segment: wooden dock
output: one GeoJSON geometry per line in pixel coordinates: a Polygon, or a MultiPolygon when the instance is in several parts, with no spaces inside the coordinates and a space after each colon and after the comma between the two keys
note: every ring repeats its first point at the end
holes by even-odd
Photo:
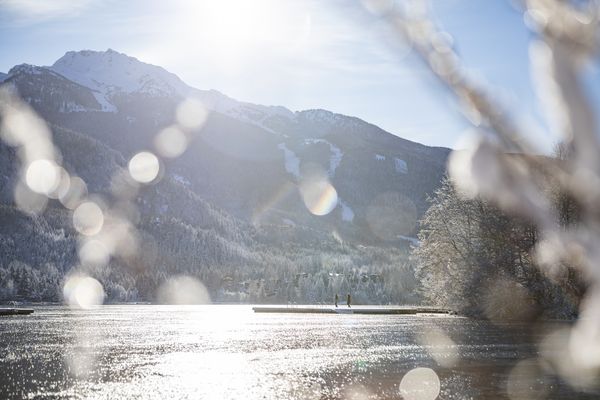
{"type": "Polygon", "coordinates": [[[297,313],[320,314],[351,314],[374,315],[405,315],[428,314],[443,314],[450,315],[454,313],[448,310],[430,307],[418,307],[406,306],[390,307],[384,306],[380,307],[374,306],[355,306],[350,308],[345,306],[336,307],[316,306],[257,306],[252,308],[255,313],[297,313]]]}
{"type": "Polygon", "coordinates": [[[0,316],[24,315],[28,315],[33,313],[34,311],[33,309],[21,308],[0,308],[0,316]]]}

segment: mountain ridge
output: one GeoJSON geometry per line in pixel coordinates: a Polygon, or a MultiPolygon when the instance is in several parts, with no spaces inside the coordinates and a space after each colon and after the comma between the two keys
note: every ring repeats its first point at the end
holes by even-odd
{"type": "MultiPolygon", "coordinates": [[[[110,87],[121,89],[128,93],[143,89],[143,85],[136,87],[134,82],[124,83],[121,76],[115,83],[114,77],[111,82],[101,82],[86,76],[81,76],[81,69],[85,68],[85,73],[94,72],[100,69],[93,66],[81,64],[81,59],[95,62],[100,61],[104,67],[108,64],[119,67],[127,64],[141,66],[145,69],[143,74],[138,79],[155,71],[155,80],[161,81],[160,85],[168,84],[172,86],[171,90],[177,93],[180,97],[199,95],[201,100],[205,100],[208,107],[214,107],[216,111],[228,110],[233,106],[247,106],[261,110],[272,111],[273,115],[285,116],[289,118],[294,118],[313,113],[320,116],[322,120],[328,118],[334,120],[340,118],[349,119],[356,123],[368,125],[389,134],[411,143],[425,147],[446,149],[441,146],[429,146],[403,138],[381,128],[375,124],[357,117],[320,108],[297,110],[293,111],[284,106],[278,105],[264,105],[235,99],[215,89],[200,89],[190,86],[175,74],[159,66],[144,62],[136,58],[109,48],[105,51],[88,50],[68,51],[50,66],[38,66],[27,64],[21,64],[14,67],[7,73],[7,78],[15,73],[14,69],[19,67],[40,68],[49,70],[94,91],[102,92],[103,88],[110,87]],[[214,103],[226,103],[220,107],[214,103]],[[70,67],[77,65],[78,71],[70,67]],[[120,85],[116,83],[120,81],[120,85]]],[[[126,75],[135,75],[127,71],[126,75]]]]}

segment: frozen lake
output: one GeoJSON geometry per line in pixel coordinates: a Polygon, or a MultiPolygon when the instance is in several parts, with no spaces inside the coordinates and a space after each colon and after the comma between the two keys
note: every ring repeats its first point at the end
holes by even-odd
{"type": "Polygon", "coordinates": [[[575,393],[553,376],[543,373],[535,361],[542,332],[522,325],[495,326],[487,322],[447,316],[266,314],[254,314],[249,306],[177,306],[126,305],[122,306],[105,306],[95,310],[79,311],[61,307],[37,307],[34,314],[27,316],[4,317],[0,319],[0,398],[189,399],[389,399],[400,399],[401,382],[406,373],[417,367],[431,368],[440,381],[440,399],[489,398],[594,398],[598,395],[575,393]]]}

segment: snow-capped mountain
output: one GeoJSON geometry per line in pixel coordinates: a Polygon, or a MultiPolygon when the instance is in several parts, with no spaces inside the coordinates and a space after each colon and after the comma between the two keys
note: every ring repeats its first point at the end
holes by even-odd
{"type": "Polygon", "coordinates": [[[370,227],[370,220],[391,201],[406,205],[407,209],[398,211],[414,221],[394,238],[413,237],[418,229],[415,221],[427,207],[426,196],[434,191],[444,173],[448,149],[429,147],[400,138],[360,119],[323,110],[291,111],[283,106],[265,106],[235,100],[215,90],[201,90],[189,86],[175,75],[163,69],[110,49],[105,52],[90,51],[68,52],[50,67],[19,65],[9,71],[4,83],[14,85],[22,97],[53,125],[89,136],[121,154],[126,159],[139,150],[151,148],[155,136],[163,129],[174,124],[177,106],[186,98],[197,98],[211,113],[183,155],[166,163],[166,173],[186,188],[238,217],[262,224],[296,224],[327,231],[335,230],[361,240],[382,237],[370,227]],[[298,190],[305,169],[316,165],[321,168],[337,192],[338,200],[335,210],[325,217],[315,216],[308,211],[298,190]]]}
{"type": "Polygon", "coordinates": [[[68,79],[92,90],[97,100],[102,106],[102,111],[113,112],[118,111],[115,98],[124,95],[140,95],[179,98],[194,97],[200,99],[210,109],[236,117],[243,118],[258,124],[266,118],[273,116],[279,116],[293,118],[295,114],[283,107],[269,107],[236,101],[214,90],[197,90],[186,85],[180,78],[160,67],[142,62],[133,57],[109,49],[105,52],[85,50],[77,52],[73,51],[68,52],[47,69],[60,74],[68,79]]]}
{"type": "Polygon", "coordinates": [[[176,95],[185,96],[190,89],[177,76],[159,67],[141,62],[135,58],[110,49],[105,52],[90,51],[68,52],[53,64],[50,69],[79,84],[100,92],[146,93],[150,95],[176,95]]]}
{"type": "Polygon", "coordinates": [[[136,59],[110,49],[105,52],[90,51],[68,52],[47,69],[60,74],[68,79],[92,90],[96,99],[102,106],[102,110],[113,112],[117,111],[112,99],[115,96],[123,94],[145,94],[151,96],[164,96],[169,97],[174,96],[185,97],[190,89],[175,75],[168,72],[160,67],[140,62],[136,59]]]}

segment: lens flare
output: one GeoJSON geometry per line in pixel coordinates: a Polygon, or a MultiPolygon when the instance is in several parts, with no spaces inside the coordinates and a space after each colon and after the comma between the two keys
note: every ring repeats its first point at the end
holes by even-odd
{"type": "Polygon", "coordinates": [[[63,196],[69,191],[71,178],[68,172],[61,166],[57,166],[58,174],[58,183],[54,189],[49,193],[48,192],[47,196],[54,199],[58,199],[63,196]]]}
{"type": "Polygon", "coordinates": [[[164,157],[171,158],[180,156],[186,149],[188,144],[188,140],[185,134],[176,126],[171,126],[160,131],[154,139],[154,144],[158,154],[164,157]]]}
{"type": "Polygon", "coordinates": [[[88,201],[83,203],[77,207],[73,213],[73,224],[76,230],[83,235],[90,236],[97,234],[102,228],[104,221],[104,215],[102,210],[96,203],[88,201]]]}
{"type": "Polygon", "coordinates": [[[174,304],[178,305],[193,304],[211,304],[210,296],[205,286],[197,279],[189,276],[181,275],[168,280],[158,289],[157,297],[158,301],[163,304],[174,304]]]}
{"type": "Polygon", "coordinates": [[[42,213],[45,209],[48,201],[47,197],[43,195],[32,191],[27,184],[20,181],[17,185],[15,189],[14,196],[15,203],[19,209],[25,213],[34,215],[42,213]]]}
{"type": "Polygon", "coordinates": [[[204,105],[199,99],[189,98],[180,103],[176,111],[176,120],[182,127],[190,129],[197,129],[204,125],[208,115],[208,111],[204,105]]]}
{"type": "Polygon", "coordinates": [[[83,202],[88,193],[87,186],[81,178],[75,176],[69,178],[69,185],[66,191],[58,193],[59,195],[59,201],[67,208],[72,210],[76,208],[83,202]]]}
{"type": "Polygon", "coordinates": [[[424,368],[420,367],[412,370],[405,374],[400,383],[400,393],[403,399],[408,400],[433,400],[438,397],[440,390],[440,382],[437,373],[429,368],[424,368]]]}
{"type": "Polygon", "coordinates": [[[36,160],[30,163],[26,171],[25,178],[27,184],[32,191],[41,194],[48,195],[56,189],[60,182],[60,170],[54,162],[46,159],[39,159],[41,160],[36,160]]]}
{"type": "Polygon", "coordinates": [[[299,189],[306,207],[313,215],[322,216],[329,214],[336,206],[338,201],[337,191],[327,179],[323,177],[304,179],[300,184],[299,189]]]}
{"type": "Polygon", "coordinates": [[[433,328],[424,332],[420,340],[422,345],[426,348],[430,355],[439,365],[447,368],[451,368],[457,365],[460,360],[460,357],[457,344],[445,333],[441,329],[433,328]]]}
{"type": "Polygon", "coordinates": [[[136,181],[140,183],[149,183],[157,178],[160,168],[160,163],[157,157],[153,153],[147,152],[140,152],[133,156],[129,162],[128,167],[131,177],[136,181]]]}
{"type": "Polygon", "coordinates": [[[73,275],[67,279],[63,287],[63,296],[66,303],[73,308],[90,309],[102,304],[104,300],[105,294],[102,285],[95,279],[91,277],[83,275],[73,275]]]}
{"type": "Polygon", "coordinates": [[[550,385],[550,381],[546,378],[543,370],[539,364],[537,359],[528,359],[519,361],[511,370],[506,383],[506,392],[511,400],[525,400],[546,399],[548,394],[550,385]]]}
{"type": "Polygon", "coordinates": [[[110,259],[110,252],[106,245],[100,240],[96,239],[89,239],[84,242],[81,246],[79,250],[79,256],[80,260],[83,265],[102,266],[107,265],[110,259]]]}

